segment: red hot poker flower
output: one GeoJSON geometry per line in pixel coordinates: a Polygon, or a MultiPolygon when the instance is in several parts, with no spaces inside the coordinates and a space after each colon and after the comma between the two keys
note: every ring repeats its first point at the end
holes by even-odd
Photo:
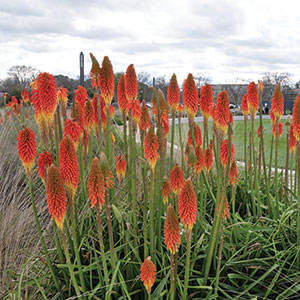
{"type": "MultiPolygon", "coordinates": [[[[220,159],[222,164],[224,168],[227,166],[227,162],[229,153],[229,146],[228,139],[227,139],[223,141],[220,147],[220,159]]],[[[234,147],[234,145],[235,144],[231,143],[231,152],[230,165],[232,164],[234,157],[235,152],[234,147]]]]}
{"type": "Polygon", "coordinates": [[[248,118],[249,110],[248,105],[247,94],[245,94],[242,99],[241,105],[241,109],[244,116],[244,117],[248,118]]]}
{"type": "Polygon", "coordinates": [[[137,99],[133,101],[132,108],[131,107],[132,111],[132,115],[133,121],[135,124],[139,124],[140,122],[141,114],[141,110],[140,101],[137,99]]]}
{"type": "Polygon", "coordinates": [[[228,128],[228,124],[230,120],[229,99],[228,98],[227,91],[222,91],[218,96],[217,102],[214,111],[213,115],[214,117],[214,122],[220,133],[224,136],[226,133],[228,128]]]}
{"type": "Polygon", "coordinates": [[[74,142],[75,148],[76,150],[79,142],[79,139],[82,135],[82,130],[81,128],[76,121],[72,121],[71,119],[67,119],[65,123],[64,134],[64,136],[69,135],[74,142]]]}
{"type": "Polygon", "coordinates": [[[100,86],[100,75],[101,69],[99,64],[97,60],[93,54],[91,52],[90,55],[92,62],[92,67],[90,72],[91,82],[93,88],[99,88],[100,86]]]}
{"type": "Polygon", "coordinates": [[[289,132],[289,151],[291,154],[295,153],[296,148],[297,144],[297,141],[294,135],[293,130],[293,124],[291,124],[289,132]]]}
{"type": "MultiPolygon", "coordinates": [[[[195,144],[201,146],[202,144],[202,135],[201,130],[198,124],[194,123],[193,124],[194,130],[194,134],[195,144]]],[[[188,135],[188,143],[191,147],[193,144],[193,142],[191,132],[189,128],[188,135]]]]}
{"type": "Polygon", "coordinates": [[[52,165],[48,169],[47,176],[46,189],[47,201],[49,212],[51,216],[55,221],[57,225],[62,231],[63,225],[66,209],[66,198],[63,181],[60,173],[58,168],[52,165]]]}
{"type": "Polygon", "coordinates": [[[26,104],[29,100],[29,95],[28,91],[24,88],[21,93],[22,98],[26,104]]]}
{"type": "MultiPolygon", "coordinates": [[[[230,214],[229,205],[226,194],[223,196],[225,197],[223,201],[223,209],[222,218],[225,220],[229,218],[230,214]]],[[[217,207],[217,216],[219,215],[219,211],[220,207],[223,194],[223,190],[222,192],[221,190],[220,197],[217,207]]]]}
{"type": "MultiPolygon", "coordinates": [[[[280,138],[283,131],[283,125],[280,121],[278,124],[278,137],[280,138]]],[[[276,124],[275,122],[272,128],[272,133],[275,138],[276,134],[276,124]]]]}
{"type": "Polygon", "coordinates": [[[251,82],[248,87],[247,94],[248,107],[250,112],[251,118],[254,118],[255,114],[256,115],[258,108],[258,97],[257,88],[255,82],[251,82]]]}
{"type": "Polygon", "coordinates": [[[152,125],[146,135],[144,143],[145,158],[148,160],[150,167],[154,170],[158,156],[158,150],[159,146],[158,142],[157,137],[154,131],[154,127],[152,125]]]}
{"type": "Polygon", "coordinates": [[[192,120],[194,120],[196,114],[198,109],[198,94],[196,86],[193,77],[194,76],[190,73],[187,78],[188,79],[184,80],[183,87],[183,101],[187,115],[192,120]]]}
{"type": "Polygon", "coordinates": [[[194,169],[197,175],[199,175],[201,173],[202,169],[204,166],[204,154],[202,149],[200,145],[198,145],[195,147],[195,151],[196,159],[197,159],[195,164],[194,169]]]}
{"type": "Polygon", "coordinates": [[[294,137],[295,137],[298,142],[300,138],[300,93],[298,93],[295,100],[293,108],[292,121],[294,137]]]}
{"type": "Polygon", "coordinates": [[[204,85],[206,86],[201,87],[200,106],[204,119],[205,122],[207,122],[213,108],[213,92],[211,86],[208,84],[204,85]]]}
{"type": "Polygon", "coordinates": [[[137,79],[135,69],[133,64],[132,64],[130,65],[129,65],[126,71],[125,78],[125,93],[127,100],[131,100],[136,99],[137,95],[137,87],[138,89],[137,83],[137,79]]]}
{"type": "Polygon", "coordinates": [[[177,108],[177,112],[179,113],[183,113],[182,112],[184,108],[183,104],[180,103],[177,108]]]}
{"type": "Polygon", "coordinates": [[[121,156],[116,156],[115,159],[116,174],[118,178],[119,182],[122,182],[125,177],[126,173],[126,163],[124,155],[119,155],[121,156]]]}
{"type": "MultiPolygon", "coordinates": [[[[260,130],[261,128],[259,124],[257,131],[257,135],[259,139],[260,138],[260,134],[261,134],[260,130]]],[[[265,128],[263,128],[263,132],[262,133],[264,137],[265,132],[265,128]]]]}
{"type": "Polygon", "coordinates": [[[64,182],[66,189],[67,195],[71,198],[73,198],[76,192],[79,180],[78,162],[74,143],[69,135],[65,135],[62,140],[59,147],[59,164],[60,172],[64,182]]]}
{"type": "Polygon", "coordinates": [[[150,117],[148,109],[146,105],[145,100],[143,100],[142,104],[141,113],[141,117],[139,125],[141,131],[146,131],[150,126],[150,117]]]}
{"type": "Polygon", "coordinates": [[[88,180],[88,193],[89,199],[91,202],[91,207],[93,208],[96,203],[98,202],[100,207],[101,208],[104,203],[105,199],[105,186],[104,177],[100,167],[98,158],[94,158],[93,162],[92,163],[90,172],[88,180]]]}
{"type": "Polygon", "coordinates": [[[33,171],[33,167],[36,156],[36,143],[34,131],[28,128],[23,129],[25,130],[20,130],[17,137],[18,145],[17,143],[19,157],[23,164],[27,177],[31,178],[32,176],[33,171]]]}
{"type": "Polygon", "coordinates": [[[180,96],[179,85],[178,87],[177,79],[175,73],[174,73],[171,78],[170,83],[168,87],[168,91],[167,96],[168,103],[172,111],[176,111],[178,104],[179,104],[180,96]]]}
{"type": "Polygon", "coordinates": [[[118,102],[119,107],[121,111],[121,112],[126,111],[127,113],[128,109],[128,101],[126,97],[125,90],[125,78],[124,74],[122,74],[119,81],[117,90],[118,102]]]}
{"type": "Polygon", "coordinates": [[[167,211],[166,220],[164,226],[164,241],[166,245],[168,250],[173,254],[174,254],[178,251],[178,247],[180,244],[180,229],[178,219],[176,215],[175,211],[172,205],[173,204],[169,204],[167,211]]]}
{"type": "Polygon", "coordinates": [[[228,182],[229,184],[233,185],[233,186],[237,184],[238,180],[238,172],[235,160],[234,159],[229,170],[228,179],[229,177],[228,182]]]}
{"type": "Polygon", "coordinates": [[[104,177],[105,185],[108,189],[111,189],[113,185],[114,184],[113,179],[114,178],[110,168],[106,157],[104,153],[102,151],[100,154],[100,167],[104,177]]]}
{"type": "Polygon", "coordinates": [[[154,283],[156,276],[156,270],[155,266],[151,260],[151,259],[150,255],[144,262],[141,267],[140,269],[141,275],[141,281],[143,282],[148,294],[150,294],[152,286],[154,285],[154,283]]]}
{"type": "Polygon", "coordinates": [[[64,86],[60,86],[57,91],[57,97],[59,102],[67,104],[68,98],[68,90],[65,88],[62,87],[64,86]]]}
{"type": "Polygon", "coordinates": [[[184,183],[184,184],[179,194],[178,202],[179,215],[181,222],[184,226],[186,230],[191,230],[196,221],[197,209],[197,204],[196,195],[190,178],[188,178],[184,183]]]}
{"type": "Polygon", "coordinates": [[[52,165],[53,161],[53,157],[52,153],[46,151],[42,151],[38,156],[37,163],[37,170],[43,182],[44,182],[45,178],[45,175],[46,167],[50,167],[52,165]]]}
{"type": "Polygon", "coordinates": [[[281,83],[278,83],[275,89],[272,100],[272,104],[271,111],[273,114],[275,118],[275,119],[280,120],[284,110],[284,99],[281,91],[280,84],[281,83]]]}
{"type": "Polygon", "coordinates": [[[165,176],[164,176],[162,184],[162,196],[163,202],[166,206],[168,203],[168,201],[170,196],[171,190],[169,181],[167,177],[165,176]]]}
{"type": "Polygon", "coordinates": [[[170,173],[170,186],[174,194],[178,195],[184,183],[184,174],[182,170],[178,164],[176,164],[173,168],[170,173]]]}
{"type": "Polygon", "coordinates": [[[209,172],[211,169],[213,165],[213,150],[212,141],[211,139],[209,146],[205,151],[204,166],[207,172],[209,172]]]}
{"type": "Polygon", "coordinates": [[[84,113],[85,125],[86,129],[90,132],[93,125],[94,119],[94,108],[90,100],[91,99],[87,99],[87,100],[84,107],[84,113]]]}
{"type": "Polygon", "coordinates": [[[100,75],[99,80],[102,97],[104,98],[106,104],[110,105],[113,97],[114,95],[114,76],[112,64],[107,56],[106,55],[103,59],[102,64],[100,71],[100,75]]]}

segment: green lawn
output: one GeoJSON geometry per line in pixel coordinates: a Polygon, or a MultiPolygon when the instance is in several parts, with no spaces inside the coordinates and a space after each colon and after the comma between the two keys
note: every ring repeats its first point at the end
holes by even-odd
{"type": "MultiPolygon", "coordinates": [[[[244,161],[244,121],[235,121],[233,126],[234,134],[235,158],[240,161],[244,161]]],[[[270,152],[271,152],[272,126],[269,120],[263,120],[263,125],[265,128],[264,142],[265,148],[265,153],[267,164],[269,164],[270,152]]],[[[284,167],[286,158],[286,140],[287,130],[284,124],[286,120],[282,120],[283,126],[283,132],[280,141],[279,145],[278,162],[280,167],[284,167]]],[[[187,123],[181,125],[182,127],[182,134],[184,145],[186,142],[189,128],[187,123]]],[[[259,120],[255,120],[255,145],[258,151],[258,147],[257,129],[259,125],[259,120]]],[[[251,122],[249,119],[247,126],[247,143],[249,143],[249,135],[251,128],[251,122]]],[[[175,143],[179,145],[178,125],[176,125],[175,136],[175,143]]],[[[209,136],[212,137],[212,122],[209,122],[209,136]]],[[[171,127],[170,129],[168,140],[171,141],[171,127]]],[[[203,122],[198,123],[203,131],[203,122]]],[[[274,142],[273,153],[273,165],[274,163],[274,152],[275,144],[274,142]]]]}

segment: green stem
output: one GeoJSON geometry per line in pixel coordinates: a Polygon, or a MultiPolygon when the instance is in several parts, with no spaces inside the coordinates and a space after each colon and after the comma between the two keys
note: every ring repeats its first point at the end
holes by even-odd
{"type": "Polygon", "coordinates": [[[170,162],[169,169],[171,172],[173,165],[173,158],[174,144],[175,128],[175,123],[176,111],[174,110],[172,110],[172,124],[171,141],[170,158],[170,162]]]}
{"type": "Polygon", "coordinates": [[[102,136],[102,132],[101,119],[100,102],[99,89],[96,90],[97,96],[97,104],[98,120],[98,133],[97,137],[98,143],[98,149],[99,153],[101,152],[102,136]]]}
{"type": "Polygon", "coordinates": [[[187,245],[186,256],[185,272],[184,285],[183,295],[182,299],[184,300],[188,299],[188,287],[190,272],[190,263],[191,245],[191,229],[187,229],[186,232],[187,245]]]}
{"type": "Polygon", "coordinates": [[[153,262],[157,261],[156,260],[155,251],[155,247],[154,226],[154,200],[155,202],[154,193],[154,170],[151,169],[150,180],[150,254],[153,262]]]}
{"type": "Polygon", "coordinates": [[[257,216],[256,205],[255,196],[255,192],[257,189],[257,177],[256,160],[256,156],[254,144],[254,116],[252,116],[251,121],[251,150],[253,158],[252,157],[253,163],[254,179],[254,183],[253,180],[252,176],[251,178],[251,191],[252,205],[253,215],[256,216],[257,216]]]}
{"type": "Polygon", "coordinates": [[[222,220],[221,230],[221,234],[219,250],[218,257],[218,261],[216,275],[215,292],[217,296],[218,293],[218,289],[220,273],[221,264],[222,256],[223,245],[224,231],[224,220],[222,220]]]}
{"type": "Polygon", "coordinates": [[[170,300],[175,300],[176,294],[176,283],[175,272],[174,255],[175,254],[171,253],[170,256],[171,273],[171,283],[170,292],[171,290],[170,295],[170,300]]]}
{"type": "Polygon", "coordinates": [[[178,127],[179,135],[179,139],[181,150],[181,166],[184,173],[185,171],[184,154],[184,150],[182,138],[181,127],[181,114],[179,111],[178,118],[178,127]]]}
{"type": "Polygon", "coordinates": [[[276,122],[275,124],[276,128],[275,143],[275,183],[274,181],[275,187],[275,192],[276,210],[276,216],[278,220],[280,214],[279,213],[279,204],[278,187],[278,146],[279,142],[278,137],[278,130],[279,122],[278,118],[276,118],[276,122]]]}
{"type": "MultiPolygon", "coordinates": [[[[297,192],[297,201],[298,205],[297,214],[297,243],[298,249],[300,246],[300,187],[299,189],[300,185],[300,142],[298,142],[297,145],[297,166],[298,172],[297,177],[298,181],[297,192]]],[[[300,263],[300,257],[298,254],[297,259],[297,266],[299,269],[300,263]]]]}

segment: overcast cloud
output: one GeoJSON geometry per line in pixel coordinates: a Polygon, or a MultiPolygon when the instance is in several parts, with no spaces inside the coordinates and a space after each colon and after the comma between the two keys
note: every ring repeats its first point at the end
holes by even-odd
{"type": "Polygon", "coordinates": [[[79,54],[82,50],[85,55],[85,74],[89,72],[91,64],[88,52],[92,52],[100,62],[105,54],[112,60],[114,71],[125,71],[127,66],[133,62],[137,71],[148,71],[152,76],[165,75],[169,78],[174,71],[181,83],[189,72],[206,74],[211,77],[215,83],[230,81],[238,77],[246,79],[257,80],[262,72],[289,72],[295,75],[294,80],[300,80],[300,2],[290,0],[280,1],[246,0],[242,1],[206,0],[169,1],[153,0],[146,1],[138,0],[129,1],[61,0],[44,1],[40,0],[1,0],[0,15],[0,78],[4,78],[9,67],[23,64],[33,66],[42,71],[47,71],[53,74],[62,74],[74,77],[78,76],[79,54]]]}

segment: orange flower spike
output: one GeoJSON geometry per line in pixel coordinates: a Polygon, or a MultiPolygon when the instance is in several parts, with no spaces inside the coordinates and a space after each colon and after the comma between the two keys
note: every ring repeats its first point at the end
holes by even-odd
{"type": "Polygon", "coordinates": [[[22,162],[25,169],[26,174],[28,178],[31,178],[33,173],[33,167],[36,156],[36,144],[35,135],[34,131],[28,128],[23,129],[25,130],[20,130],[17,137],[18,144],[17,142],[18,153],[19,157],[22,162]]]}
{"type": "Polygon", "coordinates": [[[141,275],[141,281],[143,282],[148,294],[152,293],[151,292],[151,289],[154,284],[154,282],[156,278],[156,270],[155,266],[151,260],[151,259],[150,255],[143,263],[140,269],[141,275]]]}
{"type": "Polygon", "coordinates": [[[178,251],[178,248],[180,244],[180,228],[177,216],[173,207],[170,203],[167,209],[167,211],[166,220],[164,226],[164,241],[166,246],[168,251],[169,249],[171,253],[174,254],[178,251]]]}
{"type": "Polygon", "coordinates": [[[45,173],[46,167],[50,167],[52,165],[53,161],[53,157],[52,153],[48,152],[44,150],[45,151],[41,152],[38,156],[37,163],[37,169],[38,173],[44,183],[45,180],[45,173]]]}
{"type": "MultiPolygon", "coordinates": [[[[227,198],[226,194],[224,195],[225,199],[223,201],[223,211],[222,216],[223,220],[227,220],[230,216],[229,204],[227,198]]],[[[220,194],[220,198],[217,206],[217,216],[219,215],[219,211],[221,203],[223,193],[223,189],[220,194]]]]}
{"type": "Polygon", "coordinates": [[[57,97],[59,102],[67,104],[68,98],[68,89],[64,88],[62,87],[64,86],[60,86],[57,91],[57,97]]]}
{"type": "Polygon", "coordinates": [[[124,155],[120,155],[115,157],[115,162],[116,174],[118,178],[119,182],[122,182],[125,177],[126,173],[126,163],[124,155]]]}
{"type": "Polygon", "coordinates": [[[132,117],[133,121],[135,124],[139,124],[140,123],[141,115],[141,109],[140,102],[137,98],[136,100],[133,100],[133,104],[131,110],[132,108],[132,117]]]}
{"type": "Polygon", "coordinates": [[[180,92],[175,73],[174,73],[171,78],[170,83],[168,87],[167,98],[168,103],[172,111],[176,111],[177,108],[179,103],[180,97],[180,92]]]}
{"type": "Polygon", "coordinates": [[[241,109],[244,116],[244,117],[248,118],[249,113],[248,102],[247,98],[247,94],[243,95],[243,96],[241,104],[241,109]]]}
{"type": "Polygon", "coordinates": [[[212,111],[213,107],[213,92],[211,86],[208,84],[204,85],[206,86],[201,87],[200,100],[200,108],[202,112],[204,119],[205,122],[207,122],[212,111]]]}
{"type": "Polygon", "coordinates": [[[273,114],[275,118],[275,119],[280,120],[281,116],[283,115],[284,107],[284,99],[281,91],[280,84],[281,83],[278,83],[275,89],[272,100],[272,104],[271,111],[273,114]]]}
{"type": "Polygon", "coordinates": [[[119,81],[117,89],[118,102],[119,108],[121,112],[125,111],[128,112],[128,101],[126,97],[125,90],[125,76],[126,75],[122,74],[119,81]]]}
{"type": "Polygon", "coordinates": [[[146,131],[150,126],[150,117],[148,109],[146,105],[145,99],[144,101],[143,99],[141,111],[141,116],[139,126],[141,131],[146,131]]]}
{"type": "Polygon", "coordinates": [[[260,82],[259,80],[258,85],[258,89],[260,93],[262,93],[264,88],[264,86],[261,80],[260,82]]]}
{"type": "Polygon", "coordinates": [[[193,76],[190,72],[186,80],[184,80],[183,87],[183,101],[185,108],[187,114],[189,119],[194,120],[196,114],[198,109],[198,94],[196,86],[194,81],[193,76]]]}
{"type": "Polygon", "coordinates": [[[89,199],[91,202],[91,207],[93,208],[96,203],[98,202],[100,207],[101,208],[104,203],[105,199],[105,183],[103,174],[100,167],[98,158],[94,158],[92,162],[91,168],[88,180],[88,195],[89,199]]]}
{"type": "Polygon", "coordinates": [[[110,189],[112,188],[114,184],[113,180],[114,178],[110,168],[106,157],[104,153],[102,151],[100,154],[100,166],[102,173],[104,177],[105,185],[108,189],[110,189]]]}
{"type": "Polygon", "coordinates": [[[213,115],[214,117],[214,122],[219,131],[223,136],[226,134],[228,127],[228,123],[230,122],[230,118],[229,101],[227,91],[222,91],[218,96],[217,102],[214,111],[213,115]]]}
{"type": "MultiPolygon", "coordinates": [[[[195,123],[193,123],[194,129],[194,134],[195,144],[201,146],[202,144],[202,135],[200,127],[195,123]]],[[[193,145],[193,142],[190,130],[189,128],[188,135],[188,143],[190,146],[193,145]]]]}
{"type": "MultiPolygon", "coordinates": [[[[283,125],[280,121],[278,124],[278,137],[280,138],[282,134],[283,130],[283,125]]],[[[276,124],[275,122],[272,128],[272,133],[275,138],[276,134],[276,124]]]]}
{"type": "Polygon", "coordinates": [[[205,158],[204,157],[204,153],[200,145],[197,145],[195,149],[195,151],[196,159],[197,159],[195,164],[194,169],[197,175],[201,175],[200,174],[204,165],[205,158]]]}
{"type": "Polygon", "coordinates": [[[63,229],[63,225],[66,209],[66,197],[65,193],[63,180],[58,168],[52,164],[48,169],[47,175],[46,190],[47,201],[49,213],[51,216],[51,218],[55,220],[55,222],[60,229],[63,229]]]}
{"type": "Polygon", "coordinates": [[[213,166],[213,150],[212,141],[211,139],[209,146],[205,151],[204,166],[207,172],[209,172],[213,166]]]}
{"type": "Polygon", "coordinates": [[[104,99],[106,104],[110,105],[113,97],[114,95],[114,76],[112,64],[107,56],[106,55],[103,59],[100,74],[100,87],[102,96],[104,99]]]}
{"type": "MultiPolygon", "coordinates": [[[[257,137],[260,138],[260,130],[261,128],[259,124],[257,131],[257,137]]],[[[263,138],[265,133],[265,128],[263,126],[263,138]]]]}
{"type": "Polygon", "coordinates": [[[177,108],[177,112],[179,113],[183,113],[182,112],[184,108],[183,104],[179,104],[177,108]]]}
{"type": "Polygon", "coordinates": [[[70,136],[66,134],[62,140],[59,147],[59,164],[60,172],[64,182],[66,189],[67,195],[71,198],[73,198],[76,192],[77,187],[79,182],[79,175],[78,162],[74,143],[70,136]]]}
{"type": "Polygon", "coordinates": [[[292,118],[293,132],[294,136],[298,142],[300,138],[300,93],[298,93],[295,100],[293,108],[292,118]]]}
{"type": "Polygon", "coordinates": [[[174,194],[178,195],[184,183],[184,174],[182,170],[178,164],[176,164],[173,168],[170,173],[170,186],[174,194]]]}
{"type": "Polygon", "coordinates": [[[85,126],[88,131],[90,132],[93,125],[94,119],[94,108],[92,102],[91,103],[90,99],[87,99],[86,103],[85,101],[84,112],[85,126]]]}
{"type": "Polygon", "coordinates": [[[88,96],[87,93],[86,89],[84,87],[80,86],[79,85],[77,90],[74,90],[75,96],[75,102],[77,102],[80,108],[83,108],[86,100],[88,96]]]}
{"type": "Polygon", "coordinates": [[[255,83],[256,82],[251,82],[248,87],[247,94],[247,98],[249,111],[252,119],[253,118],[254,118],[257,112],[258,108],[258,98],[257,87],[255,83]]]}
{"type": "Polygon", "coordinates": [[[75,148],[76,150],[79,142],[79,139],[82,135],[82,130],[81,128],[76,121],[72,121],[71,119],[67,119],[65,123],[64,132],[64,136],[69,135],[74,142],[75,148]]]}
{"type": "Polygon", "coordinates": [[[99,63],[95,57],[91,52],[90,55],[92,61],[92,65],[90,73],[91,80],[91,84],[93,88],[99,88],[100,86],[100,75],[101,69],[99,63]]]}
{"type": "MultiPolygon", "coordinates": [[[[229,146],[228,139],[227,139],[223,141],[220,147],[220,159],[222,164],[224,168],[227,166],[227,162],[229,153],[229,146]]],[[[232,164],[234,157],[235,152],[234,145],[235,144],[231,143],[231,152],[230,165],[232,164]]]]}
{"type": "Polygon", "coordinates": [[[132,64],[127,67],[127,68],[125,76],[125,93],[127,100],[132,100],[137,98],[137,91],[138,87],[137,82],[137,78],[134,66],[133,64],[132,64]]]}
{"type": "Polygon", "coordinates": [[[165,176],[164,176],[162,184],[162,196],[163,202],[166,206],[168,203],[168,201],[170,196],[171,190],[169,181],[167,177],[165,176]]]}
{"type": "Polygon", "coordinates": [[[291,154],[295,153],[296,148],[297,144],[297,141],[294,135],[293,130],[293,124],[291,124],[289,131],[289,151],[291,154]]]}
{"type": "Polygon", "coordinates": [[[152,126],[151,126],[147,133],[144,141],[145,157],[148,160],[149,164],[153,171],[155,167],[158,156],[158,150],[159,146],[157,137],[154,131],[154,127],[152,126]]]}
{"type": "Polygon", "coordinates": [[[228,183],[234,186],[235,185],[237,184],[238,180],[238,170],[236,164],[235,159],[234,159],[230,167],[228,176],[229,180],[228,178],[228,183]]]}
{"type": "Polygon", "coordinates": [[[28,91],[24,88],[21,93],[22,98],[26,104],[28,102],[30,97],[29,98],[29,94],[28,91]]]}
{"type": "Polygon", "coordinates": [[[178,205],[179,215],[181,222],[184,226],[186,230],[191,230],[193,226],[196,222],[197,208],[197,201],[195,192],[190,178],[188,178],[184,183],[182,188],[179,194],[178,201],[179,201],[178,205]]]}

